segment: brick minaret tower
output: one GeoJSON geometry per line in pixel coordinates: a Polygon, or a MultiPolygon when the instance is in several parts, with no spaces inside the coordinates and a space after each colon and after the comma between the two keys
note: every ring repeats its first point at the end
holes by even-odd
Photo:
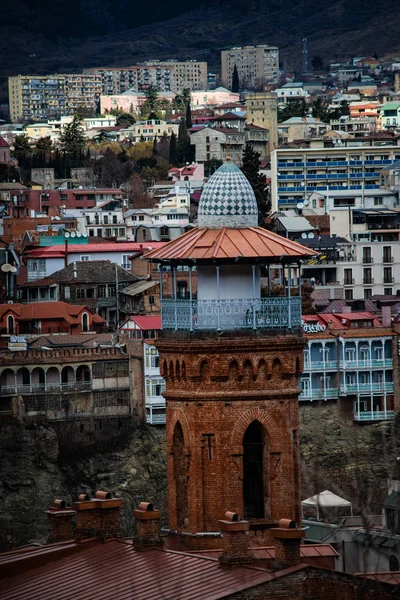
{"type": "Polygon", "coordinates": [[[161,372],[166,381],[169,523],[193,548],[220,545],[211,534],[219,530],[218,522],[227,510],[234,511],[250,522],[250,533],[262,543],[271,540],[267,531],[283,517],[300,522],[298,380],[303,368],[303,340],[301,332],[301,301],[297,276],[300,260],[314,253],[300,245],[257,226],[258,213],[256,200],[249,182],[236,166],[228,162],[218,169],[207,184],[200,200],[198,227],[163,247],[148,254],[146,258],[172,270],[173,295],[162,299],[163,334],[157,343],[160,353],[161,372]],[[189,271],[189,293],[183,294],[176,287],[176,271],[179,267],[189,271]],[[198,275],[198,293],[196,299],[192,293],[191,274],[195,268],[198,275]],[[271,295],[278,287],[282,295],[271,295]]]}

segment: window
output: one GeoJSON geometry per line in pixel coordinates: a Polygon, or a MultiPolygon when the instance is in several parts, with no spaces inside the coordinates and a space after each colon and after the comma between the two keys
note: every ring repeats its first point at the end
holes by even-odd
{"type": "Polygon", "coordinates": [[[125,269],[130,270],[131,264],[129,258],[130,255],[122,255],[122,261],[121,266],[125,269]]]}
{"type": "Polygon", "coordinates": [[[89,331],[89,317],[87,313],[85,311],[82,316],[82,331],[85,332],[89,331]]]}
{"type": "Polygon", "coordinates": [[[347,300],[353,300],[353,290],[351,289],[345,289],[344,292],[344,299],[347,300]]]}
{"type": "Polygon", "coordinates": [[[85,298],[85,289],[83,288],[77,288],[76,293],[76,298],[78,299],[85,298]]]}
{"type": "Polygon", "coordinates": [[[64,289],[64,299],[70,299],[70,287],[68,286],[67,285],[64,289]]]}
{"type": "Polygon", "coordinates": [[[118,222],[118,220],[117,215],[113,215],[112,219],[112,223],[115,224],[119,223],[118,222]]]}
{"type": "Polygon", "coordinates": [[[392,268],[390,267],[384,267],[383,272],[383,283],[387,284],[388,283],[393,283],[392,268]]]}
{"type": "Polygon", "coordinates": [[[363,250],[363,260],[362,258],[363,263],[368,264],[373,262],[372,260],[371,251],[371,247],[364,247],[363,250]]]}
{"type": "Polygon", "coordinates": [[[144,221],[144,216],[142,215],[140,216],[139,217],[139,221],[144,221]]]}
{"type": "Polygon", "coordinates": [[[372,273],[372,269],[370,268],[364,268],[363,271],[363,284],[372,284],[373,282],[372,273]]]}
{"type": "Polygon", "coordinates": [[[347,374],[346,375],[346,384],[349,385],[356,385],[356,374],[354,373],[349,373],[347,374]]]}
{"type": "Polygon", "coordinates": [[[383,293],[384,291],[384,295],[393,295],[393,288],[384,288],[383,293]]]}
{"type": "Polygon", "coordinates": [[[15,332],[15,321],[13,316],[11,315],[10,314],[7,318],[7,330],[8,334],[13,335],[15,332]]]}
{"type": "Polygon", "coordinates": [[[119,228],[119,237],[125,237],[125,229],[123,228],[119,228]]]}
{"type": "Polygon", "coordinates": [[[108,216],[106,215],[104,215],[103,220],[103,224],[108,224],[108,216]]]}
{"type": "Polygon", "coordinates": [[[94,292],[94,288],[87,288],[86,291],[86,297],[89,298],[94,298],[95,296],[94,292]]]}
{"type": "Polygon", "coordinates": [[[375,197],[374,200],[374,206],[382,206],[383,204],[383,198],[381,197],[375,197]]]}
{"type": "Polygon", "coordinates": [[[363,296],[364,294],[364,299],[368,299],[372,297],[372,289],[370,288],[365,288],[364,291],[363,296]]]}
{"type": "Polygon", "coordinates": [[[392,250],[391,246],[384,246],[383,249],[383,262],[385,263],[389,263],[393,262],[392,251],[392,250]]]}
{"type": "Polygon", "coordinates": [[[354,283],[352,269],[350,268],[346,269],[344,269],[344,283],[345,285],[349,285],[354,283]]]}
{"type": "Polygon", "coordinates": [[[105,298],[107,295],[107,286],[104,284],[102,284],[98,286],[98,297],[101,298],[105,298]]]}
{"type": "Polygon", "coordinates": [[[89,229],[89,237],[93,237],[94,235],[94,229],[89,229]]]}
{"type": "Polygon", "coordinates": [[[80,257],[80,261],[90,261],[90,255],[81,255],[80,257]]]}
{"type": "Polygon", "coordinates": [[[109,284],[108,287],[108,297],[115,297],[116,295],[116,286],[112,284],[109,284]]]}

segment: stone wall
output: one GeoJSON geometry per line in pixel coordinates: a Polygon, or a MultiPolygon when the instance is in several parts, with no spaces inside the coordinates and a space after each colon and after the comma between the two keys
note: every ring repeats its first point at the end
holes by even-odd
{"type": "Polygon", "coordinates": [[[123,446],[98,453],[87,454],[80,458],[72,457],[70,461],[65,453],[60,455],[57,431],[47,424],[27,422],[22,424],[11,420],[1,422],[0,450],[0,551],[11,545],[20,545],[34,541],[47,542],[50,531],[46,510],[52,505],[55,498],[65,498],[68,506],[82,492],[89,493],[92,497],[97,489],[111,490],[115,496],[123,498],[123,507],[121,511],[121,522],[124,535],[132,535],[134,531],[132,511],[143,500],[150,501],[161,510],[162,524],[166,524],[167,515],[165,451],[165,430],[140,426],[132,431],[123,446]]]}

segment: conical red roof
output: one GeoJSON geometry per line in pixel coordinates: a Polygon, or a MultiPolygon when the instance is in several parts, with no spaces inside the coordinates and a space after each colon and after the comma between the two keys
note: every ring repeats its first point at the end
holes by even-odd
{"type": "Polygon", "coordinates": [[[268,260],[286,258],[300,259],[318,255],[314,251],[272,232],[259,227],[250,227],[241,229],[224,228],[220,229],[193,229],[167,244],[148,253],[145,258],[154,262],[165,261],[188,261],[192,260],[201,261],[234,259],[239,258],[255,259],[260,258],[268,260]]]}

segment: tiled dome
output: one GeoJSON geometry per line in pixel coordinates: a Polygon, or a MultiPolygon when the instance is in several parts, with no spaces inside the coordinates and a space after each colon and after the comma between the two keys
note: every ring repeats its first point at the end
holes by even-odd
{"type": "Polygon", "coordinates": [[[254,227],[258,225],[258,209],[256,199],[250,183],[240,169],[234,163],[226,162],[214,173],[205,187],[200,199],[198,214],[198,225],[199,229],[206,227],[216,229],[224,227],[233,228],[239,228],[254,227]]]}

